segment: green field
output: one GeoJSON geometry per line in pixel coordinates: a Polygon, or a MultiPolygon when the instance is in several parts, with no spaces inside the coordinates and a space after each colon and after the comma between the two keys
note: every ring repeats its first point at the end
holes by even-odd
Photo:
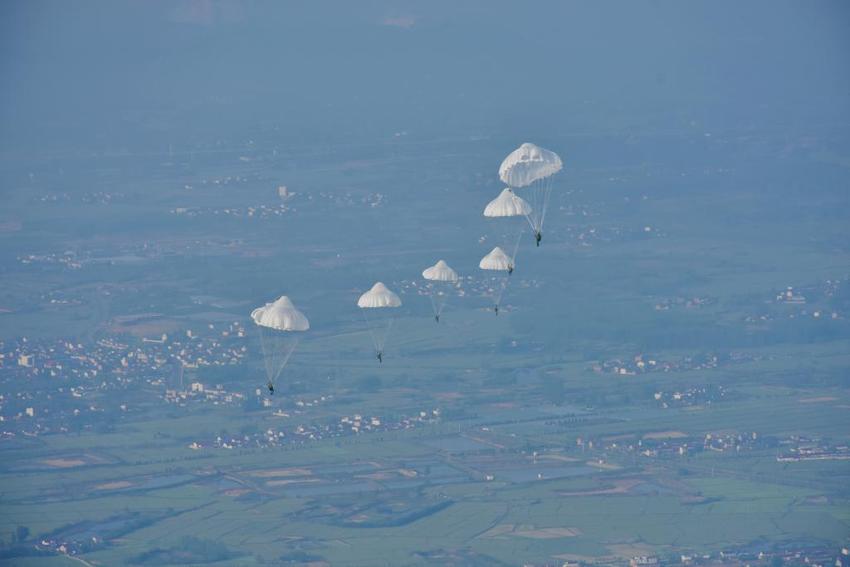
{"type": "MultiPolygon", "coordinates": [[[[783,160],[729,139],[732,148],[679,165],[599,162],[576,167],[565,181],[575,192],[554,195],[547,236],[539,250],[526,240],[497,319],[474,266],[503,234],[477,216],[494,182],[475,182],[491,170],[496,142],[457,142],[452,150],[412,147],[362,162],[364,151],[338,150],[295,169],[274,160],[257,165],[197,163],[150,180],[106,176],[103,185],[122,184],[129,201],[109,206],[110,223],[98,224],[105,210],[74,204],[80,215],[63,225],[66,207],[48,205],[29,213],[26,231],[0,235],[7,247],[40,254],[72,246],[118,255],[147,240],[167,251],[136,264],[93,264],[77,270],[15,263],[5,274],[0,304],[16,307],[0,316],[2,339],[27,336],[33,341],[70,337],[87,343],[114,335],[118,317],[149,314],[152,327],[132,326],[118,337],[135,345],[141,337],[203,329],[213,320],[246,322],[250,307],[286,291],[299,299],[314,326],[285,371],[272,408],[205,403],[167,404],[161,398],[174,379],[164,370],[150,373],[162,386],[139,382],[90,394],[89,402],[112,410],[124,402],[133,409],[100,429],[0,440],[0,538],[10,555],[17,527],[28,527],[27,549],[44,539],[98,543],[78,554],[88,565],[182,564],[481,565],[544,564],[569,560],[621,565],[636,555],[716,554],[722,551],[839,550],[850,533],[850,460],[777,461],[777,456],[814,442],[834,449],[850,442],[850,309],[845,219],[824,211],[846,207],[846,196],[820,187],[815,208],[799,184],[819,167],[804,155],[783,160]],[[294,201],[302,211],[282,220],[177,218],[167,210],[182,206],[233,207],[267,200],[271,181],[283,177],[317,202],[294,201]],[[378,277],[402,292],[405,305],[393,328],[384,364],[376,363],[354,301],[378,277]],[[411,282],[439,256],[464,273],[466,296],[453,298],[438,326],[411,282]],[[416,421],[415,426],[310,439],[293,437],[296,426],[321,427],[360,413],[392,424],[436,409],[440,418],[416,421]],[[182,189],[184,183],[236,171],[237,165],[266,179],[236,192],[182,189]],[[388,195],[385,208],[346,206],[320,200],[320,192],[342,193],[350,188],[358,198],[378,189],[388,195]],[[217,436],[255,439],[269,428],[288,431],[282,446],[211,446],[217,436]],[[780,195],[741,192],[769,164],[780,195]],[[775,295],[789,285],[813,291],[805,306],[776,303],[775,295]],[[670,369],[620,374],[610,368],[632,365],[639,355],[670,369]],[[654,394],[690,393],[689,402],[663,407],[654,394]],[[710,449],[708,437],[740,440],[740,448],[710,449]],[[79,300],[75,305],[46,303],[55,293],[79,300]],[[820,292],[827,278],[843,282],[833,295],[820,292]],[[147,222],[124,232],[122,223],[138,216],[147,222]],[[625,182],[606,182],[600,171],[616,172],[625,182]],[[704,173],[720,166],[739,168],[727,175],[704,173]],[[700,390],[724,393],[710,400],[700,390]],[[295,406],[323,396],[327,402],[295,406]]],[[[244,339],[249,355],[243,364],[187,370],[187,378],[250,397],[264,384],[257,336],[244,339]]],[[[80,560],[57,556],[27,557],[20,553],[2,560],[9,565],[74,565],[80,560]]],[[[4,397],[55,387],[44,377],[25,383],[3,379],[4,397]]],[[[651,138],[666,148],[693,140],[682,139],[651,138]]],[[[9,205],[22,215],[29,202],[19,195],[9,205]]],[[[601,136],[593,142],[619,149],[621,141],[601,136]]]]}

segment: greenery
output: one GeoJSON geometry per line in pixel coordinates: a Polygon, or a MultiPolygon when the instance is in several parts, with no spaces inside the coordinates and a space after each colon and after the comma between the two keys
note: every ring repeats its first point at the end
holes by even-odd
{"type": "Polygon", "coordinates": [[[232,559],[237,556],[222,542],[190,536],[184,536],[177,545],[167,549],[156,548],[141,554],[131,559],[132,563],[142,565],[185,564],[212,563],[232,559]]]}

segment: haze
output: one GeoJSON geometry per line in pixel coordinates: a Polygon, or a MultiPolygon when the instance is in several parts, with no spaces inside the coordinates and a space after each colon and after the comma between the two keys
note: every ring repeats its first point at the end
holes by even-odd
{"type": "Polygon", "coordinates": [[[845,2],[506,2],[12,1],[0,8],[0,565],[103,565],[850,565],[850,6],[845,2]],[[507,184],[530,205],[527,217],[481,214],[507,184]],[[540,161],[536,182],[499,174],[526,142],[540,161]]]}

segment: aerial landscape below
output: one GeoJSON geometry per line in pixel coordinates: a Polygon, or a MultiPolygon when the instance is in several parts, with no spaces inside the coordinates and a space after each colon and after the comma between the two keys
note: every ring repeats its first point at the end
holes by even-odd
{"type": "Polygon", "coordinates": [[[850,567],[850,5],[837,1],[672,2],[254,2],[245,0],[111,1],[11,0],[0,6],[0,449],[0,566],[148,565],[479,566],[689,565],[850,567]]]}

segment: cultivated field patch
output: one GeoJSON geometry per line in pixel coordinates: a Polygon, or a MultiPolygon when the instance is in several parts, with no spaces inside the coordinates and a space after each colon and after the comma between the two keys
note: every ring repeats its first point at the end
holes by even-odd
{"type": "Polygon", "coordinates": [[[685,438],[689,436],[682,431],[670,430],[665,431],[651,432],[643,435],[644,439],[674,439],[685,438]]]}
{"type": "Polygon", "coordinates": [[[285,468],[281,469],[272,469],[253,471],[247,473],[249,476],[261,478],[294,477],[292,476],[310,476],[313,474],[311,470],[304,468],[285,468]]]}

